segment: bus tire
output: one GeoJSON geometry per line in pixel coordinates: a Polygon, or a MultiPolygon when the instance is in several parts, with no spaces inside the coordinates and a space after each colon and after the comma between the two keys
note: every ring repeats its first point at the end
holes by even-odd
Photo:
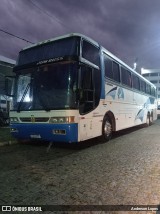
{"type": "Polygon", "coordinates": [[[105,116],[103,121],[102,130],[102,141],[105,142],[109,141],[111,139],[112,135],[112,128],[113,130],[112,125],[110,118],[107,116],[105,116]]]}
{"type": "Polygon", "coordinates": [[[150,124],[150,114],[148,113],[147,115],[146,122],[145,126],[148,127],[150,124]]]}
{"type": "Polygon", "coordinates": [[[152,125],[153,121],[153,113],[151,113],[150,120],[149,126],[150,125],[152,125]]]}

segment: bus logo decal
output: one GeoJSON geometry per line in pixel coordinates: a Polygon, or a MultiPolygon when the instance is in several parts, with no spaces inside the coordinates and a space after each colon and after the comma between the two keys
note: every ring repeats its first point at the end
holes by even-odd
{"type": "Polygon", "coordinates": [[[124,99],[124,92],[122,88],[119,88],[118,91],[118,98],[121,99],[119,98],[124,99]]]}
{"type": "Polygon", "coordinates": [[[106,95],[106,96],[110,96],[114,99],[115,99],[117,87],[115,87],[111,89],[106,95]]]}

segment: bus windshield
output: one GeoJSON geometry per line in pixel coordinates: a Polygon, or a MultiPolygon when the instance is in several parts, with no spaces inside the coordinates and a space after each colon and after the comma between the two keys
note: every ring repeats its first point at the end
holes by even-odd
{"type": "Polygon", "coordinates": [[[22,66],[27,65],[32,63],[35,64],[40,61],[48,60],[49,59],[53,59],[61,57],[70,56],[78,56],[80,40],[80,38],[76,37],[68,37],[70,38],[66,38],[62,39],[47,43],[24,50],[19,53],[19,57],[18,59],[17,66],[22,66]]]}
{"type": "Polygon", "coordinates": [[[73,109],[77,108],[77,101],[76,97],[77,87],[77,76],[78,66],[76,62],[65,62],[61,63],[43,65],[32,68],[19,71],[16,77],[16,86],[14,90],[13,106],[13,110],[19,111],[28,110],[44,110],[48,111],[54,109],[73,109]]]}

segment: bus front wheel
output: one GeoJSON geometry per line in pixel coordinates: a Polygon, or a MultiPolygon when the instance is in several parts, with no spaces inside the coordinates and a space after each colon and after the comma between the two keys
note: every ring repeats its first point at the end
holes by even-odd
{"type": "Polygon", "coordinates": [[[102,138],[103,142],[109,141],[111,139],[112,135],[112,124],[110,118],[107,116],[105,116],[102,127],[102,138]]]}

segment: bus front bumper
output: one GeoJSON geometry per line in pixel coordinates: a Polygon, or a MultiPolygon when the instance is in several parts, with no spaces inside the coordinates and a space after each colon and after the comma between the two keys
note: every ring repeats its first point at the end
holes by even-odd
{"type": "Polygon", "coordinates": [[[12,136],[17,139],[22,140],[38,140],[56,142],[66,142],[70,143],[74,142],[78,142],[78,125],[77,123],[69,124],[25,124],[19,123],[21,124],[16,123],[10,125],[11,131],[12,136]]]}

